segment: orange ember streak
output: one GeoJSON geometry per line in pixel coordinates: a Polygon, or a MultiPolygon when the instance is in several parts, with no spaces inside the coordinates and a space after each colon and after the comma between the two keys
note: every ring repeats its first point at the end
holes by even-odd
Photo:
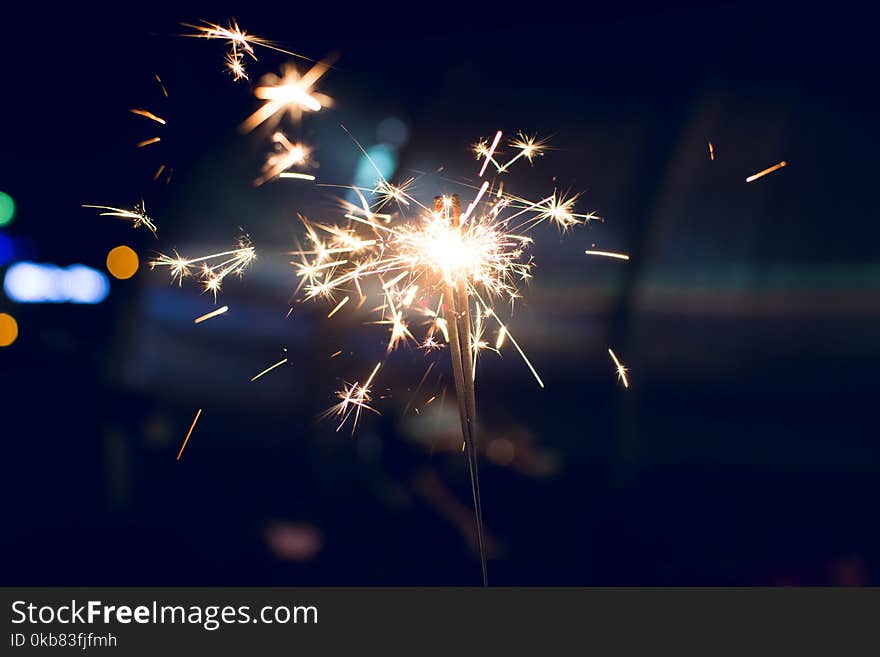
{"type": "Polygon", "coordinates": [[[336,357],[340,355],[342,352],[342,350],[339,350],[335,352],[330,356],[331,359],[336,357]]]}
{"type": "Polygon", "coordinates": [[[147,146],[156,143],[160,141],[160,137],[157,136],[140,142],[136,146],[139,148],[147,146]]]}
{"type": "Polygon", "coordinates": [[[496,134],[488,152],[487,153],[483,164],[481,169],[479,173],[479,177],[482,177],[489,163],[502,136],[502,132],[500,129],[496,134]]]}
{"type": "Polygon", "coordinates": [[[714,147],[711,141],[708,142],[708,147],[711,161],[714,161],[714,147]]]}
{"type": "Polygon", "coordinates": [[[203,409],[198,409],[198,410],[186,436],[184,441],[177,456],[177,460],[179,461],[191,435],[196,424],[199,419],[203,409]]]}
{"type": "Polygon", "coordinates": [[[753,175],[746,178],[746,182],[749,183],[754,181],[786,166],[788,162],[784,161],[779,162],[779,163],[765,169],[753,175]]]}
{"type": "Polygon", "coordinates": [[[130,109],[131,113],[144,117],[163,125],[167,124],[165,120],[151,112],[147,110],[141,109],[130,109]]]}
{"type": "Polygon", "coordinates": [[[195,319],[193,323],[197,324],[217,316],[223,314],[228,311],[228,306],[224,306],[220,308],[205,314],[195,319]]]}
{"type": "Polygon", "coordinates": [[[158,74],[155,74],[154,77],[157,82],[159,85],[165,97],[168,97],[168,92],[164,84],[161,80],[158,74]]]}

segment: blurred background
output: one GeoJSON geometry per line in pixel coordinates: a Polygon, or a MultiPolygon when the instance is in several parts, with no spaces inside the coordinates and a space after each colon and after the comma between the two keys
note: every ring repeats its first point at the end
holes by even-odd
{"type": "MultiPolygon", "coordinates": [[[[224,14],[154,5],[113,9],[3,9],[5,66],[0,104],[0,404],[2,584],[478,585],[466,464],[458,449],[456,407],[439,403],[414,411],[452,380],[442,358],[418,391],[427,360],[416,349],[395,351],[381,372],[377,415],[365,414],[355,434],[320,418],[342,381],[364,376],[384,351],[387,332],[352,307],[328,321],[324,304],[290,304],[297,280],[287,254],[303,236],[296,214],[333,219],[334,191],[291,179],[253,185],[271,144],[271,129],[244,134],[237,127],[257,106],[252,83],[290,58],[263,49],[248,66],[252,81],[236,83],[224,72],[221,42],[179,38],[181,22],[237,20],[244,29],[311,57],[341,56],[319,85],[336,105],[286,129],[312,145],[317,179],[347,184],[363,176],[365,162],[341,123],[399,180],[441,167],[451,179],[473,178],[478,168],[469,146],[499,129],[550,136],[553,149],[513,175],[517,194],[538,199],[554,188],[582,193],[577,208],[603,217],[562,237],[551,227],[535,233],[537,269],[510,326],[547,383],[541,391],[514,351],[481,359],[477,384],[484,512],[490,538],[489,582],[498,585],[856,585],[880,583],[875,372],[880,361],[880,228],[876,207],[876,46],[863,15],[835,6],[822,15],[783,5],[681,2],[665,6],[586,2],[574,7],[367,5],[349,8],[247,3],[224,14]],[[245,230],[259,256],[241,280],[227,279],[219,302],[230,312],[195,326],[193,319],[216,306],[195,284],[171,285],[166,272],[144,266],[158,252],[205,253],[227,249],[245,230]],[[158,237],[80,205],[128,207],[141,199],[159,227],[158,237]],[[126,280],[108,272],[107,254],[118,245],[133,249],[141,266],[126,280]],[[629,367],[630,388],[619,384],[608,347],[629,367]],[[630,262],[585,256],[589,248],[629,252],[630,262]],[[789,166],[750,184],[744,178],[783,159],[789,166]],[[145,107],[168,120],[160,127],[128,110],[145,107]],[[197,409],[202,414],[180,461],[175,459],[197,409]],[[251,384],[251,377],[286,356],[289,362],[251,384]],[[156,133],[162,142],[139,149],[134,145],[156,133]]],[[[458,190],[432,175],[414,189],[423,198],[458,190]]]]}

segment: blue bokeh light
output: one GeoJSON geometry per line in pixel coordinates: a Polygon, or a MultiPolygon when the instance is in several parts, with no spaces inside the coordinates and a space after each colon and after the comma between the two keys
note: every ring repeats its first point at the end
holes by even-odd
{"type": "Polygon", "coordinates": [[[3,288],[6,294],[11,300],[20,303],[59,303],[98,304],[105,300],[110,290],[109,280],[103,273],[85,265],[75,264],[65,268],[52,264],[25,262],[17,262],[9,267],[4,278],[3,288]]]}

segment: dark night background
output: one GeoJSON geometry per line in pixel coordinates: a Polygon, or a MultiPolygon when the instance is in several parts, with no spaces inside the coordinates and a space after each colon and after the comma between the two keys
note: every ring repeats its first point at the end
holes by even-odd
{"type": "MultiPolygon", "coordinates": [[[[499,129],[551,136],[554,149],[514,176],[523,195],[534,197],[553,188],[584,192],[578,207],[604,217],[561,238],[550,228],[536,232],[537,273],[511,325],[548,384],[540,391],[513,351],[484,356],[478,381],[484,510],[493,545],[489,580],[496,585],[676,585],[879,584],[880,562],[875,372],[880,361],[880,224],[876,208],[876,41],[867,16],[835,3],[821,14],[787,4],[559,5],[315,4],[250,2],[237,7],[141,6],[3,9],[4,68],[0,101],[0,188],[17,201],[16,219],[0,230],[11,249],[0,263],[0,277],[14,260],[103,267],[108,249],[126,243],[141,256],[141,270],[98,305],[16,304],[0,291],[0,311],[16,316],[21,334],[12,346],[0,349],[0,434],[3,490],[0,541],[3,584],[212,584],[315,585],[478,584],[480,567],[470,547],[466,466],[452,445],[458,421],[451,406],[417,416],[406,407],[425,365],[416,351],[396,351],[382,373],[382,416],[366,416],[354,437],[317,418],[342,380],[369,369],[383,352],[385,333],[351,310],[327,322],[322,304],[299,304],[284,318],[296,279],[285,255],[300,234],[297,211],[318,219],[329,206],[328,193],[290,180],[252,186],[269,143],[266,130],[243,136],[236,128],[258,102],[223,72],[221,42],[177,38],[180,21],[237,19],[243,28],[313,57],[342,56],[320,86],[337,104],[290,129],[315,145],[319,180],[351,182],[359,157],[341,122],[369,148],[383,140],[379,123],[394,116],[409,127],[395,178],[442,165],[459,178],[477,171],[469,145],[499,129]],[[242,228],[252,236],[259,258],[241,281],[228,281],[220,301],[230,313],[195,327],[191,319],[213,308],[211,298],[142,265],[157,250],[194,254],[226,248],[242,228]],[[159,238],[81,207],[82,202],[126,206],[142,198],[159,226],[159,238]],[[160,145],[135,149],[155,128],[126,110],[145,106],[170,119],[160,145]],[[631,388],[619,385],[606,350],[611,345],[630,369],[631,388]],[[174,459],[197,407],[205,410],[180,463],[174,459]],[[249,379],[287,349],[290,363],[252,384],[249,379]],[[628,263],[583,255],[593,246],[632,254],[628,263]],[[745,177],[782,159],[790,166],[750,185],[745,177]],[[151,174],[162,160],[175,168],[170,184],[152,182],[151,174]],[[165,100],[152,79],[157,72],[171,93],[165,100]]],[[[285,56],[262,50],[251,76],[277,71],[285,56]]],[[[450,190],[434,177],[418,189],[425,198],[450,190]]]]}

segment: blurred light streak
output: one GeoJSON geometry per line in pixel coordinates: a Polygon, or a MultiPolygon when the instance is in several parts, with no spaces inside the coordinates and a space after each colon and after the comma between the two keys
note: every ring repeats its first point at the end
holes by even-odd
{"type": "Polygon", "coordinates": [[[279,178],[292,179],[298,179],[310,181],[314,181],[316,179],[314,175],[308,174],[299,173],[291,172],[280,173],[279,178]]]}
{"type": "Polygon", "coordinates": [[[787,166],[787,161],[782,161],[746,178],[746,182],[749,183],[761,178],[782,168],[787,166]]]}
{"type": "Polygon", "coordinates": [[[708,149],[711,161],[714,161],[715,157],[714,148],[712,141],[708,141],[708,149]]]}
{"type": "Polygon", "coordinates": [[[134,114],[147,118],[156,122],[160,124],[165,125],[166,121],[162,118],[147,110],[141,109],[130,109],[129,111],[134,114]]]}
{"type": "Polygon", "coordinates": [[[199,408],[197,412],[187,434],[178,454],[176,460],[179,461],[191,435],[196,424],[199,419],[203,409],[199,408]]]}
{"type": "Polygon", "coordinates": [[[478,156],[484,156],[484,161],[479,173],[479,177],[483,176],[488,165],[492,159],[495,151],[502,136],[502,131],[498,130],[491,144],[484,154],[482,151],[481,144],[478,144],[477,149],[478,156]]]}
{"type": "Polygon", "coordinates": [[[250,381],[253,382],[269,372],[282,365],[288,362],[288,358],[285,358],[265,369],[252,378],[250,381]]]}
{"type": "Polygon", "coordinates": [[[585,254],[589,255],[593,255],[626,260],[630,259],[629,255],[619,253],[603,251],[593,250],[586,250],[585,254]]]}
{"type": "Polygon", "coordinates": [[[202,322],[225,313],[229,310],[228,306],[222,306],[222,307],[198,317],[194,320],[194,324],[198,324],[202,322]]]}
{"type": "Polygon", "coordinates": [[[626,375],[627,369],[623,366],[614,352],[611,348],[608,348],[608,352],[614,362],[616,367],[619,380],[624,384],[625,388],[629,387],[628,379],[626,375]]]}
{"type": "Polygon", "coordinates": [[[332,106],[333,102],[329,96],[313,91],[312,87],[320,80],[330,67],[330,62],[326,60],[317,63],[302,76],[292,63],[285,64],[281,70],[281,77],[270,73],[262,77],[261,82],[254,90],[254,97],[264,101],[263,105],[244,121],[241,127],[244,132],[249,132],[270,119],[275,123],[282,114],[287,114],[291,120],[297,122],[301,119],[303,111],[318,111],[325,107],[332,106]]]}
{"type": "Polygon", "coordinates": [[[351,298],[347,296],[341,300],[337,306],[333,308],[327,316],[328,319],[333,317],[351,298]]]}
{"type": "Polygon", "coordinates": [[[163,94],[163,96],[167,98],[169,95],[167,90],[159,75],[158,74],[154,74],[154,78],[157,82],[160,87],[163,94]]]}

